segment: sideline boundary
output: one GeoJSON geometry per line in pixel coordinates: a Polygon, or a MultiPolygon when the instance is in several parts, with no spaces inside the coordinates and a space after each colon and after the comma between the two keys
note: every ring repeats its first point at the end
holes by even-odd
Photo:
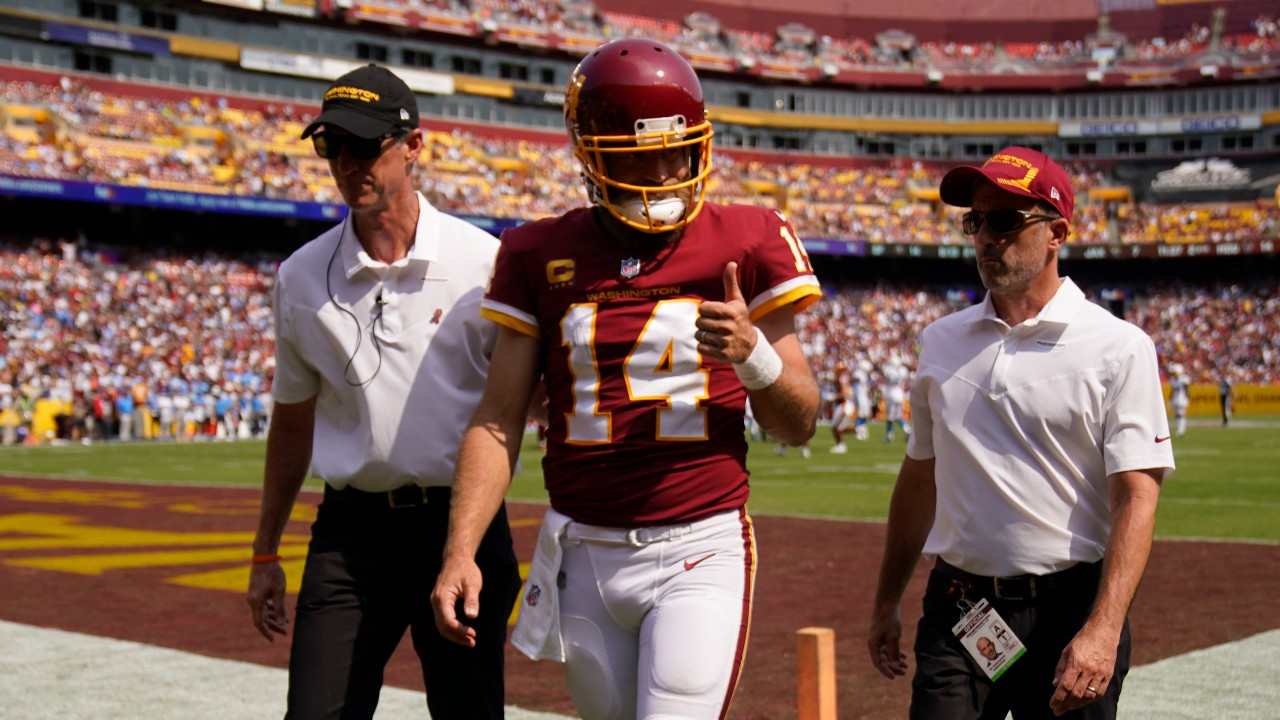
{"type": "MultiPolygon", "coordinates": [[[[0,621],[0,696],[5,698],[4,716],[34,720],[65,720],[69,718],[93,718],[97,720],[226,720],[265,720],[284,717],[288,671],[241,661],[219,659],[127,641],[0,621]]],[[[374,720],[416,717],[429,718],[423,692],[384,686],[374,720]]],[[[572,720],[564,715],[528,711],[508,705],[506,715],[511,720],[572,720]]]]}
{"type": "MultiPolygon", "coordinates": [[[[5,711],[26,720],[60,720],[91,717],[97,720],[222,720],[230,716],[243,720],[278,718],[283,715],[288,672],[246,662],[214,658],[127,641],[0,621],[0,696],[7,698],[5,711]]],[[[1130,670],[1121,699],[1121,715],[1128,720],[1269,720],[1280,703],[1280,688],[1274,681],[1274,669],[1280,666],[1280,629],[1245,639],[1168,658],[1130,670]]],[[[423,693],[385,686],[375,720],[414,717],[427,717],[423,693]]],[[[573,720],[570,716],[507,707],[510,720],[573,720]]]]}

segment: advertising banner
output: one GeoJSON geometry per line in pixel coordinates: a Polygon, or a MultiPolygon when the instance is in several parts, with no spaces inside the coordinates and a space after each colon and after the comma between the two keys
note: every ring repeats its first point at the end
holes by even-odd
{"type": "Polygon", "coordinates": [[[1168,203],[1173,202],[1215,202],[1246,201],[1273,197],[1280,177],[1280,160],[1273,155],[1260,158],[1254,157],[1220,158],[1207,155],[1180,160],[1117,162],[1113,171],[1118,180],[1132,188],[1136,200],[1144,202],[1168,203]]]}
{"type": "Polygon", "coordinates": [[[44,22],[43,33],[50,40],[160,56],[171,55],[168,39],[135,34],[121,31],[113,31],[84,26],[53,22],[44,22]]]}
{"type": "MultiPolygon", "coordinates": [[[[186,210],[338,222],[347,212],[346,205],[253,197],[206,194],[65,180],[15,177],[0,175],[0,195],[147,207],[170,210],[186,210]]],[[[456,216],[496,236],[506,229],[521,224],[521,220],[513,218],[495,218],[471,215],[456,216]]]]}
{"type": "MultiPolygon", "coordinates": [[[[1256,414],[1280,414],[1280,386],[1272,385],[1242,384],[1232,387],[1232,404],[1233,416],[1256,414]]],[[[1187,413],[1189,417],[1222,417],[1219,390],[1216,384],[1191,384],[1189,389],[1190,403],[1187,413]]],[[[1167,384],[1163,390],[1167,402],[1169,394],[1169,389],[1167,384]]]]}
{"type": "MultiPolygon", "coordinates": [[[[357,61],[322,57],[297,53],[276,52],[246,47],[241,51],[240,64],[242,68],[275,74],[287,74],[330,81],[365,64],[357,61]]],[[[395,71],[413,91],[436,94],[453,94],[455,89],[453,77],[439,73],[396,67],[395,71]]]]}
{"type": "Polygon", "coordinates": [[[207,194],[65,180],[0,176],[0,194],[61,200],[80,201],[169,209],[297,218],[311,220],[339,220],[345,213],[345,206],[340,205],[266,198],[207,194]]]}
{"type": "Polygon", "coordinates": [[[265,0],[264,9],[271,12],[301,17],[313,18],[319,16],[315,0],[265,0]]]}
{"type": "Polygon", "coordinates": [[[1181,117],[1152,120],[1102,120],[1086,122],[1064,122],[1059,124],[1059,137],[1117,137],[1163,135],[1200,135],[1217,132],[1232,132],[1256,130],[1262,127],[1262,115],[1255,113],[1181,117]]]}
{"type": "Polygon", "coordinates": [[[239,8],[248,10],[261,11],[263,8],[263,0],[202,0],[207,3],[239,8]]]}

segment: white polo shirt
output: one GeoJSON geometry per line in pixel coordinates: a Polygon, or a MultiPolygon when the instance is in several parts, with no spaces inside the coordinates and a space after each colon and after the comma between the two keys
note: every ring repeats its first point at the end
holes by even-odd
{"type": "Polygon", "coordinates": [[[913,426],[907,453],[913,459],[935,458],[936,517],[923,551],[974,574],[999,576],[1052,573],[1079,562],[1100,561],[1111,531],[1107,476],[1121,471],[1160,468],[1165,475],[1175,467],[1154,347],[1146,333],[1088,300],[1069,278],[1062,285],[1038,316],[1011,328],[996,316],[989,293],[984,302],[936,321],[923,330],[917,374],[910,394],[913,426]]]}
{"type": "Polygon", "coordinates": [[[274,291],[276,335],[276,369],[271,393],[276,403],[300,403],[318,394],[311,473],[338,490],[349,485],[365,491],[384,491],[408,484],[450,486],[461,437],[482,392],[497,327],[479,316],[480,299],[492,273],[498,240],[477,227],[436,210],[419,194],[420,211],[414,244],[406,258],[390,265],[372,260],[361,247],[347,219],[299,249],[281,265],[274,291]]]}

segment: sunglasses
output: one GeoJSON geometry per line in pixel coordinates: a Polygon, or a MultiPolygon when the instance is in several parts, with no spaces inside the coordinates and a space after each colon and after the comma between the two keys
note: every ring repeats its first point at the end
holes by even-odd
{"type": "Polygon", "coordinates": [[[985,223],[993,235],[1003,235],[1017,232],[1033,222],[1056,220],[1058,216],[1013,209],[998,209],[984,212],[978,211],[967,211],[962,217],[962,230],[967,235],[976,235],[985,223]]]}
{"type": "Polygon", "coordinates": [[[339,158],[344,148],[352,158],[362,161],[369,161],[379,157],[394,144],[384,146],[383,143],[388,139],[397,139],[407,134],[408,130],[396,129],[375,138],[362,138],[352,135],[341,136],[322,133],[311,135],[316,154],[322,159],[331,160],[339,158]]]}

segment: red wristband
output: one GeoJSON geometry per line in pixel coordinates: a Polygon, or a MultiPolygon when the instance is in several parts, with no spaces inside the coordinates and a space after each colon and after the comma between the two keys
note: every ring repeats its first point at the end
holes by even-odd
{"type": "Polygon", "coordinates": [[[251,561],[252,564],[266,564],[278,562],[283,558],[278,554],[272,554],[270,555],[256,555],[252,556],[251,561]]]}

